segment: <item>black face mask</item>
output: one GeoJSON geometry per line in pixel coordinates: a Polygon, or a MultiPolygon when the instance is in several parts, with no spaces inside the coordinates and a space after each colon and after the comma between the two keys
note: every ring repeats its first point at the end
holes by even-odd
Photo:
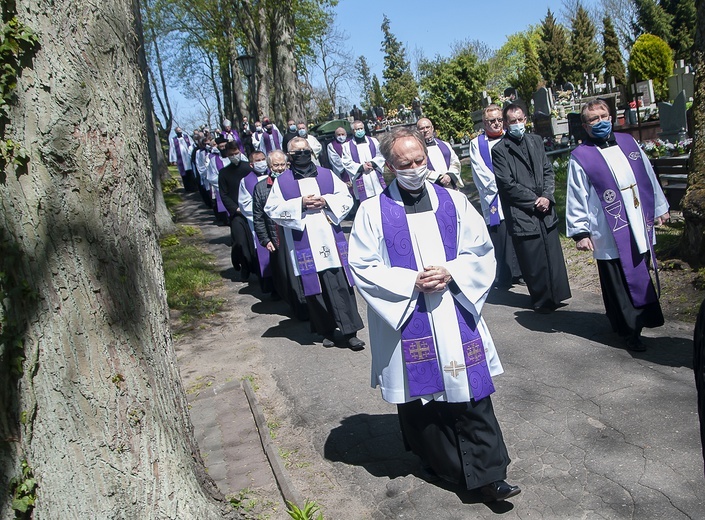
{"type": "Polygon", "coordinates": [[[290,152],[289,155],[290,161],[292,165],[298,168],[305,168],[312,163],[312,154],[311,150],[305,149],[307,150],[299,150],[294,152],[290,152]]]}
{"type": "Polygon", "coordinates": [[[182,132],[176,132],[176,136],[179,138],[183,137],[182,136],[182,132]]]}

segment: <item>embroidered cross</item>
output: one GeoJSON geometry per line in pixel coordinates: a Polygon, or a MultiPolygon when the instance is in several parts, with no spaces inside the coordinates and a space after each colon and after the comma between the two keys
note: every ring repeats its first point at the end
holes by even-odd
{"type": "Polygon", "coordinates": [[[301,268],[300,270],[305,271],[312,269],[315,265],[312,255],[307,252],[301,254],[299,260],[299,264],[301,268]]]}
{"type": "Polygon", "coordinates": [[[497,212],[498,211],[497,206],[491,206],[490,208],[490,212],[493,214],[497,212]]]}
{"type": "Polygon", "coordinates": [[[428,344],[426,340],[415,340],[409,347],[409,353],[414,360],[420,360],[428,356],[430,349],[428,344]]]}
{"type": "Polygon", "coordinates": [[[480,362],[482,359],[482,351],[480,346],[476,343],[472,343],[466,347],[466,360],[470,361],[475,364],[480,362]]]}
{"type": "Polygon", "coordinates": [[[285,219],[290,219],[292,218],[291,213],[287,211],[283,211],[280,215],[280,218],[285,219]]]}
{"type": "Polygon", "coordinates": [[[465,370],[466,366],[462,364],[458,364],[454,359],[449,365],[444,366],[443,370],[451,375],[452,377],[457,378],[459,374],[465,370]]]}
{"type": "Polygon", "coordinates": [[[326,246],[324,244],[319,252],[324,258],[327,258],[330,254],[330,249],[326,246]]]}

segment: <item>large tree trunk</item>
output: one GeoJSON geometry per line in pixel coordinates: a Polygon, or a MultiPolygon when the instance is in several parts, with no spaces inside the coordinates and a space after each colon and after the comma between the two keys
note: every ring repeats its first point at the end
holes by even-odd
{"type": "Polygon", "coordinates": [[[294,49],[294,37],[295,29],[294,16],[291,4],[286,2],[276,3],[276,5],[270,14],[271,18],[271,36],[270,41],[272,60],[272,81],[274,88],[273,117],[280,122],[285,122],[290,118],[301,122],[306,119],[301,92],[301,87],[296,72],[296,63],[294,49]]]}
{"type": "Polygon", "coordinates": [[[239,24],[245,37],[246,49],[255,59],[255,77],[251,79],[255,80],[255,101],[248,106],[253,106],[254,113],[250,113],[250,120],[254,122],[264,117],[273,117],[270,111],[270,78],[271,74],[270,61],[270,50],[267,15],[266,16],[265,2],[261,1],[254,2],[250,0],[240,0],[237,4],[237,13],[239,24]]]}
{"type": "Polygon", "coordinates": [[[681,203],[685,224],[685,228],[681,245],[683,256],[692,266],[697,267],[705,265],[705,2],[699,1],[697,9],[697,25],[695,41],[693,48],[693,64],[695,71],[695,86],[693,110],[694,118],[694,140],[691,154],[690,169],[687,192],[681,203]]]}
{"type": "MultiPolygon", "coordinates": [[[[160,252],[156,234],[152,175],[145,148],[147,135],[132,2],[128,0],[95,3],[84,0],[17,1],[22,20],[40,35],[40,45],[30,67],[23,70],[10,116],[13,138],[31,152],[26,172],[8,168],[0,178],[0,263],[3,315],[0,373],[0,489],[7,494],[9,477],[20,475],[21,460],[27,461],[39,483],[33,518],[223,518],[231,514],[205,473],[194,439],[170,334],[160,252]],[[22,375],[12,373],[12,360],[21,360],[24,355],[22,375]]],[[[0,519],[14,518],[7,499],[0,500],[0,519]]]]}

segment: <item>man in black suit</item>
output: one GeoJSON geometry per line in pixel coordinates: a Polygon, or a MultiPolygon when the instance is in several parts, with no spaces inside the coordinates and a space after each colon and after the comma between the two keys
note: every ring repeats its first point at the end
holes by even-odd
{"type": "Polygon", "coordinates": [[[542,138],[535,134],[525,134],[526,117],[522,108],[515,104],[508,104],[503,111],[505,135],[492,149],[492,161],[501,201],[521,270],[530,293],[533,310],[540,313],[549,313],[559,307],[562,301],[571,297],[570,289],[558,231],[558,218],[556,213],[554,196],[555,178],[551,164],[546,154],[542,138]]]}

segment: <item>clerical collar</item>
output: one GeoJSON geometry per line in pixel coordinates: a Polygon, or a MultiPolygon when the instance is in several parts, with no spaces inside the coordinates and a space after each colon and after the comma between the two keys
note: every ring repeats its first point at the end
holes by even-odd
{"type": "Polygon", "coordinates": [[[426,143],[427,147],[432,146],[437,146],[437,144],[435,138],[430,139],[432,140],[426,141],[426,143]]]}
{"type": "Polygon", "coordinates": [[[431,201],[425,186],[425,183],[419,193],[412,193],[400,187],[399,188],[400,195],[405,208],[405,213],[419,213],[432,210],[431,201]]]}
{"type": "Polygon", "coordinates": [[[313,177],[317,176],[317,167],[312,161],[309,165],[302,168],[292,165],[291,169],[296,179],[313,177]]]}
{"type": "Polygon", "coordinates": [[[361,137],[363,138],[359,138],[356,136],[354,136],[354,139],[356,143],[362,143],[366,142],[366,136],[361,137]]]}
{"type": "Polygon", "coordinates": [[[588,136],[588,140],[596,146],[603,149],[613,146],[617,144],[616,139],[613,132],[606,138],[600,139],[588,136]]]}

